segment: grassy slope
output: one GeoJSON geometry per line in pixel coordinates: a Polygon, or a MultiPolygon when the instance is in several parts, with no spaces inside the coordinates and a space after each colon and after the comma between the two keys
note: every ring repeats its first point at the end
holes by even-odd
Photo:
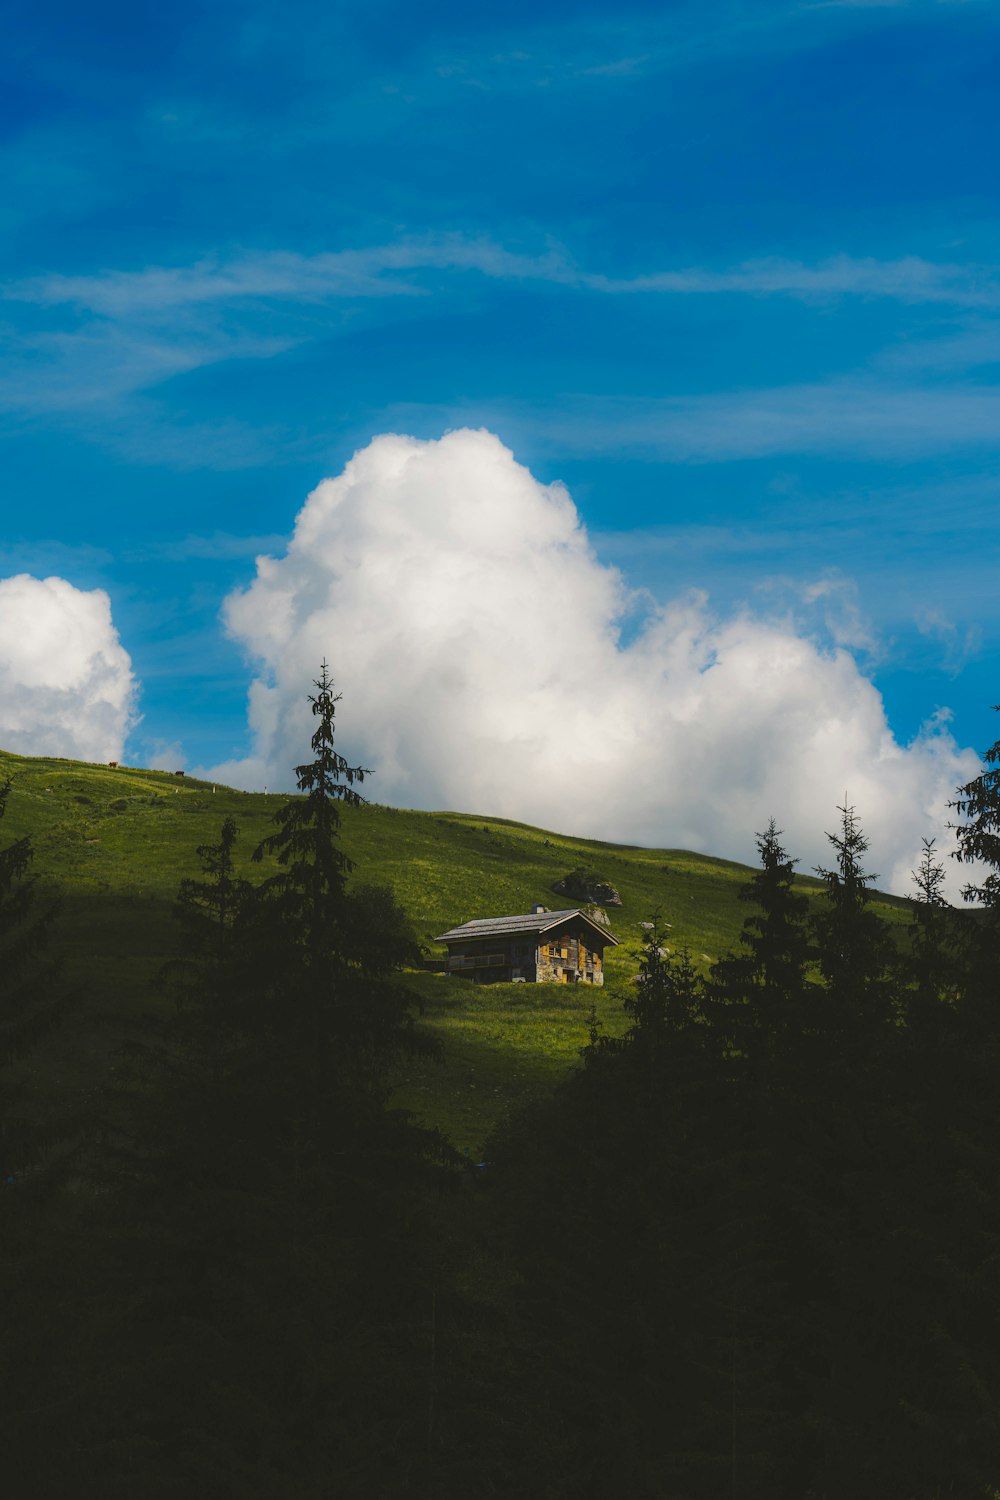
{"type": "MultiPolygon", "coordinates": [[[[344,845],[355,862],[358,881],[392,884],[428,948],[435,934],[469,918],[527,911],[533,902],[559,907],[550,884],[576,865],[596,869],[619,889],[623,905],[609,914],[622,947],[608,950],[606,987],[483,986],[431,974],[409,976],[424,1009],[423,1024],[443,1041],[444,1062],[411,1067],[398,1089],[398,1100],[475,1152],[505,1109],[561,1076],[585,1043],[591,1003],[609,1031],[621,1026],[620,988],[635,971],[640,924],[657,909],[671,926],[671,946],[686,947],[703,967],[735,945],[747,909],[737,897],[749,871],[735,863],[686,852],[601,844],[476,815],[419,813],[372,806],[344,816],[344,845]]],[[[177,942],[170,908],[181,876],[197,873],[196,846],[216,840],[222,819],[232,814],[241,829],[242,858],[248,873],[261,874],[249,857],[283,798],[238,792],[166,773],[0,754],[0,776],[15,778],[0,841],[30,833],[36,850],[35,870],[62,900],[57,940],[70,975],[84,983],[84,994],[64,1029],[22,1065],[39,1095],[72,1093],[101,1079],[122,1026],[156,1004],[149,980],[177,942]]],[[[884,916],[905,920],[905,903],[884,897],[884,916]]],[[[816,893],[819,883],[806,879],[802,889],[816,893]]]]}

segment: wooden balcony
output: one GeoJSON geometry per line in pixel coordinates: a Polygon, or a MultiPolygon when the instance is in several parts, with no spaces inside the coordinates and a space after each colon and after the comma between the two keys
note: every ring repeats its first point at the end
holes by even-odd
{"type": "Polygon", "coordinates": [[[508,967],[510,963],[510,957],[504,953],[495,953],[469,956],[460,955],[448,957],[448,971],[458,972],[481,968],[508,967]]]}

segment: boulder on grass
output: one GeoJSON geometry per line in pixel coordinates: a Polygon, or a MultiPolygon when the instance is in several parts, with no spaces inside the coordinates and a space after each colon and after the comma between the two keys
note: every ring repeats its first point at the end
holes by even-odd
{"type": "Polygon", "coordinates": [[[593,903],[604,907],[622,905],[620,895],[614,886],[601,875],[578,867],[551,885],[553,891],[582,903],[593,903]]]}

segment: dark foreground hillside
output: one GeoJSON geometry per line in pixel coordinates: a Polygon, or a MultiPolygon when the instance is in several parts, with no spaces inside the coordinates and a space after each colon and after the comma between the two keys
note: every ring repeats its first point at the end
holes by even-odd
{"type": "Polygon", "coordinates": [[[681,853],[603,847],[494,821],[356,807],[351,769],[333,750],[333,698],[324,668],[313,703],[318,725],[297,800],[253,798],[155,774],[27,761],[0,797],[0,1147],[0,1451],[14,1500],[44,1497],[369,1500],[369,1496],[509,1500],[996,1500],[1000,1490],[1000,1229],[997,981],[1000,933],[988,901],[979,921],[961,921],[939,901],[940,870],[928,850],[915,906],[875,901],[855,812],[842,808],[823,881],[802,886],[772,825],[759,836],[755,872],[681,853]],[[419,940],[493,902],[505,909],[544,899],[553,878],[586,861],[622,890],[620,984],[595,998],[526,986],[479,989],[419,971],[419,940]]]}

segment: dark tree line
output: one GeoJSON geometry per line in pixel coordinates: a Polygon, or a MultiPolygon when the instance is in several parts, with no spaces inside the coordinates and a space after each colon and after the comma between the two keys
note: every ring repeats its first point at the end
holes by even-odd
{"type": "Polygon", "coordinates": [[[338,842],[340,804],[358,802],[364,768],[350,766],[334,749],[335,695],[325,664],[311,702],[316,721],[312,760],[296,769],[303,797],[283,805],[255,858],[270,855],[277,871],[254,883],[236,873],[237,827],[227,819],[216,842],[197,850],[202,873],[182,882],[176,907],[183,940],[159,982],[167,999],[117,1055],[113,1079],[99,1098],[70,1201],[61,1202],[57,1238],[40,1233],[34,1261],[23,1266],[10,1306],[0,1450],[23,1495],[266,1497],[402,1493],[426,1461],[426,1319],[439,1266],[434,1206],[452,1193],[452,1152],[443,1140],[388,1107],[388,1071],[401,1055],[429,1046],[413,1023],[413,1001],[397,977],[420,954],[404,914],[388,889],[346,885],[350,866],[338,842]]]}
{"type": "MultiPolygon", "coordinates": [[[[0,1459],[11,1496],[190,1497],[604,1500],[995,1500],[1000,1491],[1000,1235],[997,965],[1000,949],[1000,741],[957,801],[959,856],[976,864],[973,913],[951,911],[933,843],[923,849],[909,933],[893,941],[873,905],[866,841],[853,808],[843,807],[820,899],[807,902],[773,820],[761,835],[739,948],[702,975],[653,922],[623,1001],[629,1027],[613,1039],[594,1026],[579,1070],[495,1137],[482,1173],[388,1104],[391,1065],[425,1044],[399,972],[419,954],[391,891],[354,884],[339,839],[339,810],[366,776],[334,748],[336,697],[324,664],[314,698],[313,759],[296,770],[303,797],[284,805],[255,857],[271,857],[274,873],[255,881],[239,874],[237,826],[228,819],[178,893],[178,955],[160,975],[161,1006],[122,1048],[66,1174],[52,1136],[30,1136],[6,1101],[0,1115],[13,1180],[0,1194],[2,1292],[0,1459]]],[[[24,840],[0,853],[0,1031],[5,1054],[29,1046],[58,1009],[24,840]]]]}
{"type": "MultiPolygon", "coordinates": [[[[616,1493],[667,1500],[883,1500],[992,1499],[1000,1490],[1000,1123],[996,879],[990,874],[974,889],[982,907],[962,920],[942,902],[943,869],[925,844],[908,942],[898,947],[873,908],[864,837],[853,808],[844,807],[821,899],[810,917],[773,821],[758,839],[762,867],[743,893],[750,905],[739,948],[701,979],[686,953],[670,953],[656,924],[646,937],[623,1038],[593,1037],[581,1071],[498,1145],[496,1179],[536,1329],[540,1327],[565,1442],[585,1441],[588,1456],[567,1493],[594,1498],[616,1493]]],[[[964,826],[961,850],[989,860],[1000,852],[994,771],[961,791],[957,809],[979,821],[964,826]]]]}

